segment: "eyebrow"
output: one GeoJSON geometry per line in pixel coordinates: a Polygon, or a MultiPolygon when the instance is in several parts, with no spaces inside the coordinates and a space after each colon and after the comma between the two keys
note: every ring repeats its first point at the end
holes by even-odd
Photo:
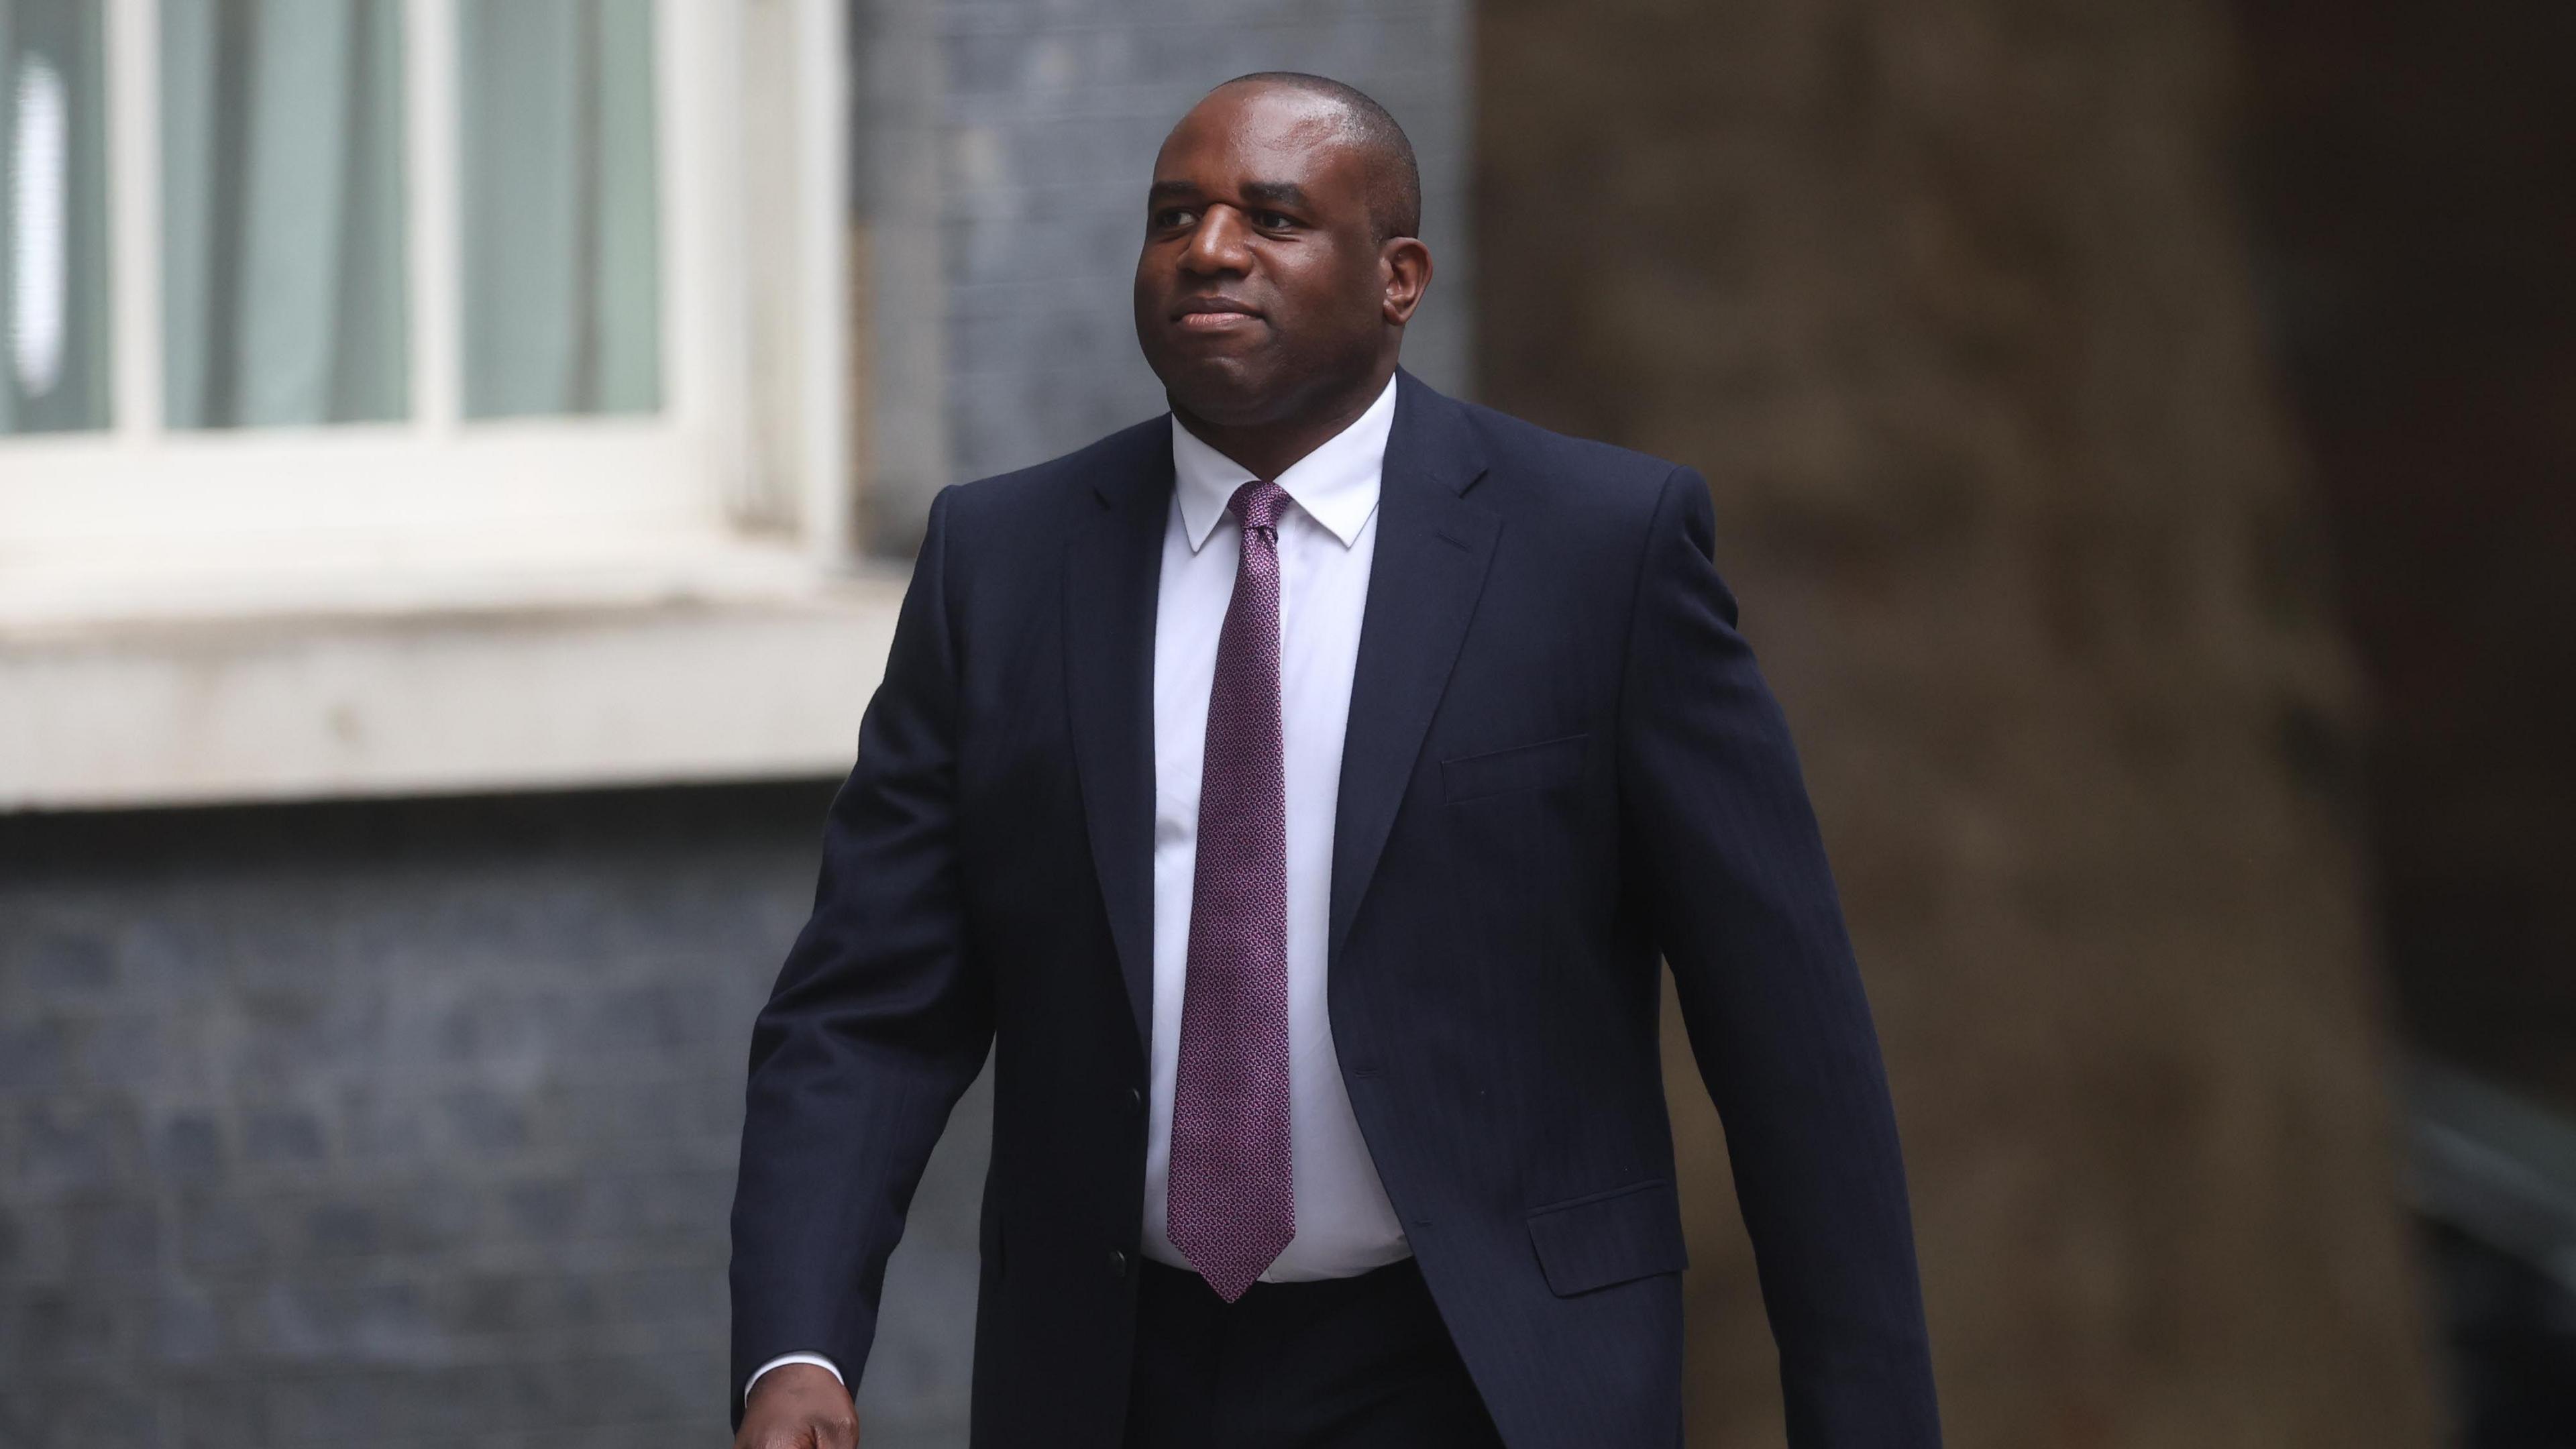
{"type": "Polygon", "coordinates": [[[1247,182],[1242,189],[1246,199],[1301,210],[1310,209],[1310,200],[1301,187],[1290,181],[1247,182]]]}
{"type": "MultiPolygon", "coordinates": [[[[1242,190],[1244,199],[1257,204],[1276,205],[1298,210],[1310,210],[1312,205],[1309,195],[1296,183],[1284,181],[1256,181],[1244,183],[1242,190]]],[[[1149,203],[1196,199],[1204,195],[1203,189],[1193,182],[1173,179],[1152,181],[1148,191],[1149,203]]]]}

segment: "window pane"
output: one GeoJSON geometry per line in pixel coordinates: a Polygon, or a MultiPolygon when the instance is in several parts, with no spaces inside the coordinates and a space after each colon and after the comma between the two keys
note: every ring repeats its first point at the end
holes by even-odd
{"type": "Polygon", "coordinates": [[[104,428],[109,416],[107,274],[103,92],[103,7],[88,0],[0,0],[0,340],[0,434],[104,428]]]}
{"type": "Polygon", "coordinates": [[[652,38],[653,12],[648,0],[461,0],[460,13],[464,411],[474,417],[650,412],[660,401],[652,38]]]}
{"type": "Polygon", "coordinates": [[[165,412],[171,427],[263,426],[392,419],[406,414],[400,0],[161,0],[165,412]]]}

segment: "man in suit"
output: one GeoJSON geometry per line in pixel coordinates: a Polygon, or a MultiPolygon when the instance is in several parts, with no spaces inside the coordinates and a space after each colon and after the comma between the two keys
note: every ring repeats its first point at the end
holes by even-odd
{"type": "Polygon", "coordinates": [[[1137,333],[1173,411],[1069,456],[939,495],[850,777],[831,808],[816,906],[755,1029],[733,1238],[734,1367],[742,1449],[853,1443],[849,1393],[871,1344],[884,1268],[935,1137],[991,1050],[996,1087],[972,1393],[976,1445],[1103,1449],[1671,1446],[1680,1443],[1683,1245],[1658,1051],[1659,957],[1670,964],[1697,1063],[1723,1117],[1799,1449],[1929,1449],[1939,1441],[1898,1143],[1868,1011],[1789,739],[1712,564],[1712,502],[1693,471],[1449,401],[1398,369],[1399,343],[1431,277],[1411,150],[1390,116],[1355,90],[1310,76],[1263,74],[1220,86],[1175,127],[1156,160],[1135,287],[1137,333]]]}

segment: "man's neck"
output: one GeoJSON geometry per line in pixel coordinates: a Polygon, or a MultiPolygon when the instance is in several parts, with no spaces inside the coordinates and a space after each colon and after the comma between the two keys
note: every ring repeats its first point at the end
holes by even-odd
{"type": "Polygon", "coordinates": [[[1393,361],[1358,387],[1335,394],[1327,404],[1290,418],[1237,427],[1211,423],[1174,404],[1175,414],[1189,432],[1258,478],[1276,481],[1286,470],[1354,424],[1383,393],[1394,375],[1393,361]]]}

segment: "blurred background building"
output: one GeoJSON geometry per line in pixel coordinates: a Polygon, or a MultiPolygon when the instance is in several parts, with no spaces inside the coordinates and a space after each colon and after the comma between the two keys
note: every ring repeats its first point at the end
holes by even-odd
{"type": "MultiPolygon", "coordinates": [[[[0,1445],[715,1444],[724,1436],[724,1238],[747,1028],[809,897],[821,810],[846,760],[928,498],[941,483],[1034,462],[1159,409],[1127,318],[1141,182],[1161,133],[1209,84],[1254,68],[1322,70],[1376,93],[1422,149],[1439,280],[1406,355],[1436,385],[1697,465],[1714,480],[1725,568],[1799,732],[1878,1010],[1908,1147],[1950,1441],[1997,1448],[2576,1445],[2576,699],[2575,112],[2560,94],[2576,21],[2543,0],[2438,7],[2209,0],[1601,0],[0,0],[0,1445]]],[[[961,1445],[985,1106],[964,1102],[917,1201],[861,1404],[876,1449],[961,1445]]],[[[1674,1037],[1671,1061],[1691,1214],[1694,1443],[1779,1443],[1774,1365],[1713,1119],[1674,1037]]]]}

